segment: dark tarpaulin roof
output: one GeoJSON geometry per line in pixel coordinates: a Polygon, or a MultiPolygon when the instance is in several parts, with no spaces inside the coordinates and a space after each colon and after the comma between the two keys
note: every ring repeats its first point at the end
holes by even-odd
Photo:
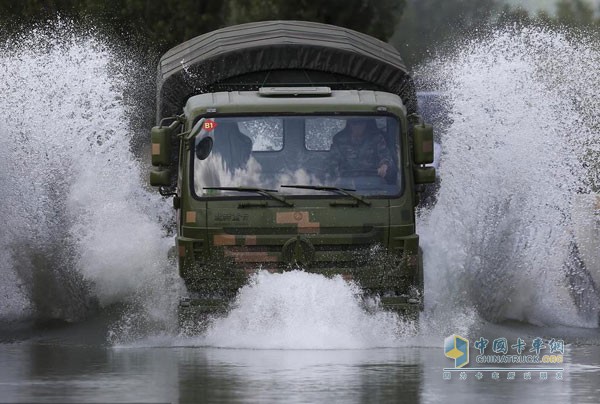
{"type": "MultiPolygon", "coordinates": [[[[225,90],[221,84],[235,78],[242,82],[248,73],[276,71],[299,70],[333,73],[337,77],[345,77],[354,82],[349,88],[375,88],[397,94],[402,98],[409,112],[416,112],[416,100],[413,82],[397,50],[390,45],[367,35],[345,28],[320,23],[297,21],[268,21],[233,26],[221,29],[196,37],[173,48],[162,56],[158,68],[157,119],[180,113],[188,98],[195,94],[225,90]]],[[[307,82],[308,86],[319,83],[307,82]]]]}

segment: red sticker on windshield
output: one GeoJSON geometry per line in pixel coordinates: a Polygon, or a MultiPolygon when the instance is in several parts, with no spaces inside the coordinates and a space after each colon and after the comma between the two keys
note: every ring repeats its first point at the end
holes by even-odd
{"type": "Polygon", "coordinates": [[[213,130],[217,127],[217,123],[215,121],[211,120],[206,120],[203,124],[203,129],[208,132],[212,131],[213,130]]]}

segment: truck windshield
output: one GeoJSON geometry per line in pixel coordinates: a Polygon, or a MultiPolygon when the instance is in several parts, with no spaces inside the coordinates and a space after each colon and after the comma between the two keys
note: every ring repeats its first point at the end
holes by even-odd
{"type": "Polygon", "coordinates": [[[225,196],[235,198],[245,197],[244,191],[218,188],[250,187],[273,191],[281,195],[341,195],[332,188],[341,188],[362,196],[398,196],[402,190],[399,133],[399,121],[391,116],[373,115],[331,116],[267,116],[206,118],[192,148],[193,160],[192,184],[196,195],[201,198],[225,196]],[[202,161],[196,152],[205,137],[213,138],[212,152],[202,161]]]}

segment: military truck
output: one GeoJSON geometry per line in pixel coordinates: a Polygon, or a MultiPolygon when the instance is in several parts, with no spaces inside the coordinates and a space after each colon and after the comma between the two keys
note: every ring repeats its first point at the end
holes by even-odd
{"type": "Polygon", "coordinates": [[[377,295],[384,307],[413,314],[423,306],[423,259],[415,224],[415,209],[419,201],[419,185],[435,182],[435,168],[426,165],[433,161],[433,130],[418,116],[414,84],[398,52],[388,44],[349,29],[312,22],[272,21],[231,26],[191,39],[166,52],[158,65],[157,124],[151,131],[153,169],[149,180],[164,196],[173,196],[177,231],[175,253],[180,273],[190,294],[180,304],[202,313],[224,306],[256,270],[281,271],[297,269],[330,276],[339,275],[360,285],[366,295],[377,295]]]}

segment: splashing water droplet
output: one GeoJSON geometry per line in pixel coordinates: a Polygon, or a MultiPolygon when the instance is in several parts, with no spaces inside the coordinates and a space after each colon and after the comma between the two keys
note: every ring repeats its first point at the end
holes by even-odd
{"type": "Polygon", "coordinates": [[[573,260],[571,246],[575,243],[572,204],[577,194],[598,186],[598,171],[590,170],[590,161],[598,167],[600,114],[599,102],[595,92],[600,86],[600,79],[596,73],[600,53],[591,39],[570,37],[565,34],[541,29],[498,30],[486,38],[468,43],[454,56],[437,60],[420,71],[421,82],[439,87],[449,109],[449,122],[442,135],[443,152],[440,169],[441,185],[436,205],[421,217],[421,232],[425,245],[426,301],[430,312],[451,322],[455,314],[475,309],[483,318],[495,321],[514,319],[539,324],[560,324],[580,326],[597,326],[597,308],[594,316],[584,319],[570,296],[567,269],[573,260]]]}
{"type": "MultiPolygon", "coordinates": [[[[31,30],[0,44],[0,90],[4,96],[0,99],[0,132],[2,171],[0,182],[5,193],[0,214],[6,230],[0,238],[1,269],[0,318],[31,316],[35,318],[75,321],[85,317],[97,304],[104,306],[117,302],[164,298],[165,269],[169,268],[166,251],[171,243],[160,223],[173,214],[157,194],[144,190],[142,165],[130,151],[131,131],[129,124],[133,112],[123,99],[137,77],[127,72],[141,71],[132,60],[122,57],[118,49],[107,44],[92,33],[86,35],[64,20],[47,27],[31,30]]],[[[164,307],[166,302],[158,300],[145,307],[164,307]]]]}

